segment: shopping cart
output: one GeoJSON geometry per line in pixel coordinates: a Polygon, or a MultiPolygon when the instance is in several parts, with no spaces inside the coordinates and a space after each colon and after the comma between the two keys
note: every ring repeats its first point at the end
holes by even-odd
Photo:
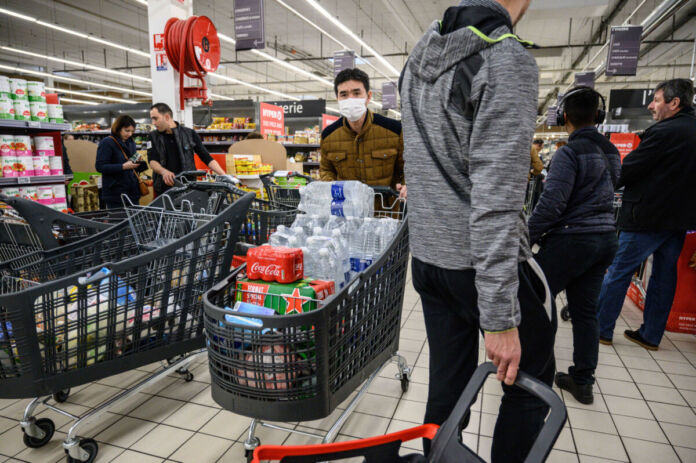
{"type": "MultiPolygon", "coordinates": [[[[254,432],[259,425],[296,433],[293,429],[268,423],[262,420],[290,422],[320,419],[330,415],[357,387],[364,384],[325,435],[303,433],[331,442],[381,370],[393,360],[398,364],[398,375],[403,391],[408,390],[410,370],[405,359],[397,353],[409,250],[405,202],[397,199],[389,209],[385,204],[375,212],[375,216],[397,218],[401,222],[395,237],[382,255],[365,271],[356,275],[340,292],[324,300],[292,296],[273,296],[260,289],[236,290],[240,268],[204,295],[205,321],[213,399],[224,408],[253,419],[244,445],[248,461],[260,441],[254,432]],[[273,304],[281,299],[299,313],[275,317],[238,314],[257,326],[253,328],[229,318],[230,312],[225,307],[232,307],[237,299],[253,301],[262,299],[273,304]]],[[[399,195],[385,188],[379,195],[383,196],[399,195]]]]}
{"type": "MultiPolygon", "coordinates": [[[[191,381],[192,375],[182,368],[204,352],[202,294],[229,272],[235,242],[254,195],[249,193],[214,216],[192,212],[192,208],[176,209],[170,200],[164,199],[165,207],[139,206],[129,212],[132,218],[84,240],[51,250],[41,251],[1,264],[2,284],[0,288],[0,398],[35,398],[27,407],[20,423],[24,432],[24,443],[30,447],[41,447],[50,440],[55,428],[51,420],[34,418],[37,407],[43,405],[75,420],[63,443],[69,462],[82,461],[92,462],[96,456],[97,443],[77,436],[78,430],[104,413],[115,404],[174,372],[182,373],[191,381]],[[159,361],[171,361],[169,366],[80,417],[71,414],[49,403],[52,394],[62,392],[67,395],[70,388],[159,361]],[[131,221],[143,216],[157,216],[162,230],[167,230],[166,241],[163,234],[151,234],[150,230],[131,226],[131,221]]],[[[221,185],[195,184],[196,189],[221,189],[221,185]]]]}
{"type": "MultiPolygon", "coordinates": [[[[413,463],[453,463],[484,462],[481,458],[463,444],[459,435],[461,426],[489,374],[496,374],[497,368],[491,363],[484,363],[478,367],[446,422],[441,427],[431,424],[427,424],[387,435],[346,442],[308,446],[261,446],[255,449],[252,462],[257,463],[263,460],[291,463],[309,463],[340,460],[355,457],[365,457],[365,463],[396,463],[408,461],[413,463]],[[408,460],[400,460],[399,451],[402,443],[421,438],[432,440],[430,453],[427,458],[416,454],[409,455],[408,460]]],[[[543,400],[551,409],[545,423],[525,460],[525,463],[545,462],[567,419],[567,413],[563,402],[550,388],[525,373],[519,372],[516,385],[543,400]]]]}
{"type": "Polygon", "coordinates": [[[311,177],[292,172],[284,171],[277,171],[271,174],[265,174],[260,177],[264,186],[270,204],[288,206],[296,209],[300,203],[299,187],[307,184],[312,181],[311,177]]]}

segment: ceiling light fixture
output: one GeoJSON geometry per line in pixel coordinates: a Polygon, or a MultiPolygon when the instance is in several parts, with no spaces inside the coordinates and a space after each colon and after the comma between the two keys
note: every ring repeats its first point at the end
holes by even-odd
{"type": "Polygon", "coordinates": [[[351,30],[332,15],[314,0],[304,0],[309,4],[323,16],[367,50],[381,62],[394,76],[398,76],[400,74],[398,70],[382,56],[365,42],[351,30]]]}
{"type": "Polygon", "coordinates": [[[44,88],[48,91],[60,93],[66,93],[83,97],[102,100],[128,104],[137,104],[136,101],[117,98],[95,94],[93,94],[71,90],[59,88],[51,87],[44,88]]]}
{"type": "MultiPolygon", "coordinates": [[[[259,50],[255,49],[248,50],[249,51],[290,70],[304,76],[317,81],[329,87],[333,87],[333,83],[316,75],[297,66],[291,64],[259,50]]],[[[218,32],[218,36],[221,40],[232,44],[236,44],[236,40],[224,34],[218,32]]]]}
{"type": "MultiPolygon", "coordinates": [[[[346,50],[350,48],[345,44],[316,24],[300,13],[295,9],[290,6],[282,0],[274,0],[279,4],[295,15],[308,24],[333,41],[346,50]]],[[[393,80],[379,69],[373,65],[370,61],[362,57],[356,53],[356,58],[362,60],[366,63],[377,72],[389,80],[393,80]]]]}
{"type": "Polygon", "coordinates": [[[13,66],[0,65],[0,69],[18,73],[31,75],[39,77],[51,78],[55,80],[67,82],[89,87],[94,87],[117,91],[151,98],[152,94],[151,93],[110,85],[92,82],[56,75],[49,73],[31,70],[13,66]]]}
{"type": "Polygon", "coordinates": [[[75,36],[99,43],[105,45],[120,49],[139,56],[145,57],[149,59],[150,54],[136,49],[131,48],[90,35],[71,29],[55,24],[46,22],[33,17],[2,8],[0,8],[0,14],[4,14],[35,23],[42,26],[75,36]]]}
{"type": "Polygon", "coordinates": [[[89,101],[76,99],[66,98],[60,98],[60,102],[65,102],[81,104],[90,105],[97,105],[100,103],[89,101]]]}
{"type": "Polygon", "coordinates": [[[96,71],[142,81],[151,83],[153,81],[149,77],[145,77],[92,65],[50,56],[41,54],[18,49],[6,46],[2,46],[1,49],[14,53],[44,59],[51,61],[63,63],[96,71]]]}
{"type": "Polygon", "coordinates": [[[214,77],[228,82],[241,85],[263,92],[268,93],[284,98],[295,101],[300,101],[300,99],[283,93],[268,89],[244,82],[240,80],[226,76],[221,74],[213,73],[209,73],[207,74],[214,77]]]}

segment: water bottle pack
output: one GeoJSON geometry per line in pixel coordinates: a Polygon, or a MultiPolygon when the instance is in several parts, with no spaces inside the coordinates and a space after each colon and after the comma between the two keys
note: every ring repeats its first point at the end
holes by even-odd
{"type": "Polygon", "coordinates": [[[338,290],[347,284],[355,274],[365,270],[384,252],[398,229],[399,221],[388,218],[373,218],[374,191],[360,182],[354,181],[344,182],[313,182],[299,189],[301,198],[299,209],[306,213],[297,215],[291,227],[279,226],[276,232],[271,235],[269,242],[270,246],[281,246],[301,249],[304,257],[304,275],[317,279],[334,281],[338,290]]]}

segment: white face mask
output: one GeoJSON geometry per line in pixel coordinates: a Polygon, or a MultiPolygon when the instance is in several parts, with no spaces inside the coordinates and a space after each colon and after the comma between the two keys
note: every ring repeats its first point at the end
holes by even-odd
{"type": "Polygon", "coordinates": [[[352,122],[356,122],[364,115],[367,110],[366,104],[367,98],[347,98],[349,99],[340,100],[338,101],[340,113],[347,119],[352,122]]]}

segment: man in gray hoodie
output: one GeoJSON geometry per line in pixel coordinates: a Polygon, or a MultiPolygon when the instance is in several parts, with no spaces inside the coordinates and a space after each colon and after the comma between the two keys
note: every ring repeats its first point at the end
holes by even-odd
{"type": "Polygon", "coordinates": [[[504,382],[504,393],[492,445],[492,461],[508,462],[523,461],[545,419],[548,409],[542,402],[513,385],[519,369],[551,385],[555,367],[553,355],[555,313],[544,275],[531,257],[527,226],[522,212],[529,167],[529,148],[534,133],[538,92],[538,70],[534,60],[524,47],[532,45],[511,34],[512,28],[525,12],[531,0],[465,0],[447,10],[442,21],[433,23],[411,53],[400,80],[403,121],[405,170],[409,191],[409,225],[414,286],[421,296],[430,351],[429,391],[425,423],[443,423],[477,366],[479,330],[483,330],[487,355],[498,368],[498,379],[504,382]]]}

